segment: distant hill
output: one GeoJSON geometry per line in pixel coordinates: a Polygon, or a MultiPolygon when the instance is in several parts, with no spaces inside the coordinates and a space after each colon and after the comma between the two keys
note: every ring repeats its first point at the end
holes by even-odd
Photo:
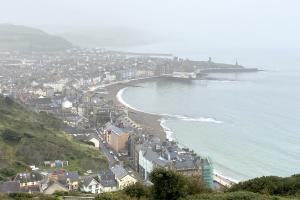
{"type": "Polygon", "coordinates": [[[66,49],[72,47],[71,43],[61,37],[48,34],[38,29],[33,28],[24,26],[7,24],[0,24],[0,51],[57,51],[66,49]]]}
{"type": "Polygon", "coordinates": [[[107,168],[107,162],[101,152],[85,144],[74,141],[70,136],[60,131],[62,125],[60,120],[57,119],[44,113],[38,113],[28,110],[19,104],[13,101],[9,98],[0,96],[0,180],[12,175],[16,172],[26,170],[27,166],[34,164],[40,166],[42,165],[43,161],[52,160],[68,160],[70,163],[69,170],[83,171],[91,169],[107,168]]]}

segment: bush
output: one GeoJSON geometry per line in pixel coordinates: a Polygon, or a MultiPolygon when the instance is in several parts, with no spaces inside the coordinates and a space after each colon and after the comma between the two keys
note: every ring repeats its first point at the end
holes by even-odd
{"type": "Polygon", "coordinates": [[[280,198],[272,196],[267,196],[250,192],[231,192],[229,193],[217,193],[203,194],[199,194],[185,197],[179,200],[279,200],[280,198]]]}
{"type": "MultiPolygon", "coordinates": [[[[39,193],[32,194],[24,193],[11,193],[7,195],[9,196],[8,197],[12,198],[10,199],[19,200],[33,200],[31,199],[40,200],[56,200],[58,199],[54,196],[41,194],[39,193]]],[[[4,197],[3,199],[9,199],[4,197]]],[[[1,195],[0,197],[1,199],[1,195]]]]}
{"type": "Polygon", "coordinates": [[[143,197],[149,198],[150,196],[150,188],[146,186],[141,184],[141,183],[138,182],[132,185],[127,186],[124,190],[125,194],[131,197],[133,197],[139,199],[143,197]]]}
{"type": "Polygon", "coordinates": [[[2,139],[6,142],[15,143],[20,141],[23,135],[24,134],[21,134],[12,130],[8,129],[7,129],[3,131],[1,135],[2,139]]]}
{"type": "Polygon", "coordinates": [[[185,181],[187,186],[187,193],[190,195],[202,193],[208,193],[212,192],[212,190],[206,186],[204,184],[200,176],[193,176],[191,177],[185,177],[185,181]]]}
{"type": "Polygon", "coordinates": [[[8,168],[4,168],[0,169],[0,174],[4,176],[5,177],[9,177],[13,176],[17,173],[14,169],[8,168]]]}
{"type": "Polygon", "coordinates": [[[19,199],[17,200],[21,199],[20,200],[24,199],[28,199],[33,198],[33,195],[28,193],[10,193],[9,196],[10,197],[14,199],[19,199]]]}
{"type": "Polygon", "coordinates": [[[7,178],[0,174],[0,182],[3,181],[7,181],[7,178]]]}
{"type": "Polygon", "coordinates": [[[185,180],[185,178],[181,175],[173,171],[160,168],[157,168],[152,171],[150,175],[150,181],[154,184],[153,187],[152,195],[154,199],[161,200],[176,200],[187,195],[187,188],[185,180]]]}
{"type": "Polygon", "coordinates": [[[132,200],[132,198],[120,192],[115,192],[111,193],[104,193],[99,195],[95,197],[95,200],[132,200]]]}
{"type": "Polygon", "coordinates": [[[231,191],[240,191],[242,190],[247,191],[264,194],[271,195],[279,195],[283,196],[290,195],[295,195],[299,193],[300,189],[300,175],[295,175],[290,177],[284,178],[273,176],[264,177],[256,178],[234,185],[233,187],[228,190],[231,191]]]}
{"type": "Polygon", "coordinates": [[[13,105],[14,103],[14,101],[9,97],[5,97],[5,100],[4,101],[6,105],[13,105]]]}

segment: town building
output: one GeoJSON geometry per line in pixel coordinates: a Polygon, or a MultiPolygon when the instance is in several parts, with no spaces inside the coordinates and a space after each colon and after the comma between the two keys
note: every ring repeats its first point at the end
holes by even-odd
{"type": "Polygon", "coordinates": [[[101,193],[106,192],[110,192],[117,191],[118,189],[118,184],[114,174],[111,170],[107,170],[109,171],[103,171],[99,173],[98,178],[101,190],[101,193]]]}
{"type": "Polygon", "coordinates": [[[5,182],[0,182],[0,193],[16,193],[21,191],[20,182],[18,181],[7,181],[5,182]]]}
{"type": "Polygon", "coordinates": [[[45,194],[52,194],[59,191],[62,192],[67,192],[69,191],[67,187],[56,181],[52,182],[49,183],[47,188],[44,188],[46,189],[42,192],[45,194]]]}
{"type": "Polygon", "coordinates": [[[88,177],[85,177],[82,182],[80,190],[84,192],[86,192],[96,194],[101,192],[101,186],[97,179],[91,176],[88,177]]]}
{"type": "Polygon", "coordinates": [[[109,122],[105,125],[104,133],[105,137],[105,139],[108,144],[114,151],[119,152],[126,149],[126,145],[128,141],[129,135],[130,134],[123,129],[118,127],[117,127],[109,122]]]}
{"type": "Polygon", "coordinates": [[[137,180],[128,173],[123,167],[119,165],[115,165],[115,166],[111,168],[111,170],[114,174],[118,184],[118,189],[122,190],[123,189],[128,186],[133,184],[137,182],[137,180]]]}

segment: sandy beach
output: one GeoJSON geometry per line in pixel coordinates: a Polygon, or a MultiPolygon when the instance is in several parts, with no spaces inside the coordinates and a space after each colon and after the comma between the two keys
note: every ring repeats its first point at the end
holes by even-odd
{"type": "MultiPolygon", "coordinates": [[[[162,139],[164,140],[166,138],[166,134],[160,123],[161,116],[157,115],[134,110],[131,108],[127,107],[128,111],[128,115],[130,119],[141,126],[145,132],[149,133],[149,134],[158,136],[162,139]]],[[[143,82],[152,81],[159,79],[158,77],[152,77],[154,78],[149,78],[132,80],[109,85],[105,86],[105,89],[106,87],[108,93],[103,96],[107,100],[111,100],[116,105],[120,104],[124,106],[118,99],[117,96],[118,92],[122,89],[126,87],[130,87],[143,82]]]]}

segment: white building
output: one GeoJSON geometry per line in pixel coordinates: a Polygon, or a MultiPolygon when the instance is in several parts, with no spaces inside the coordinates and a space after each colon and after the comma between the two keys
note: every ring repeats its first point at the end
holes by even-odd
{"type": "Polygon", "coordinates": [[[83,181],[81,188],[81,191],[90,193],[97,194],[101,192],[101,186],[99,182],[95,179],[92,177],[86,177],[83,181]]]}
{"type": "Polygon", "coordinates": [[[93,143],[95,148],[99,148],[100,146],[100,141],[96,138],[94,137],[89,140],[89,141],[93,143]]]}
{"type": "Polygon", "coordinates": [[[176,78],[192,79],[195,79],[196,77],[196,73],[192,72],[173,72],[172,76],[176,78]]]}

